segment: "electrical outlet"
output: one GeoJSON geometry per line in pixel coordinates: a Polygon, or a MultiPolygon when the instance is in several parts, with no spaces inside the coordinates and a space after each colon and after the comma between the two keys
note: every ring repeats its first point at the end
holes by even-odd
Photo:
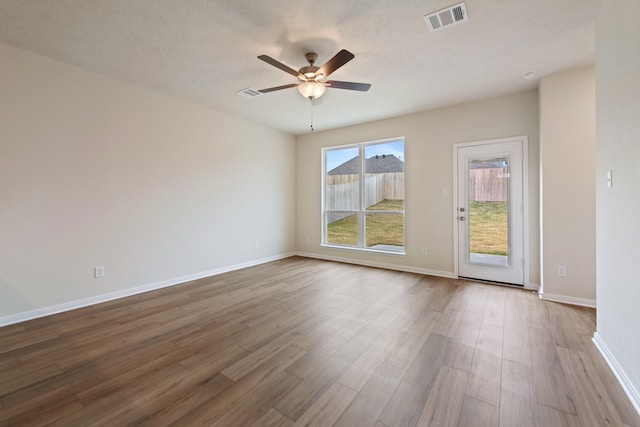
{"type": "Polygon", "coordinates": [[[560,277],[566,277],[567,275],[567,270],[565,266],[560,266],[560,264],[557,268],[557,275],[560,277]]]}
{"type": "Polygon", "coordinates": [[[427,248],[422,248],[421,250],[421,254],[424,256],[428,255],[428,251],[427,248]]]}
{"type": "Polygon", "coordinates": [[[258,241],[255,241],[254,244],[254,249],[258,249],[260,245],[258,241]]]}
{"type": "Polygon", "coordinates": [[[104,277],[105,273],[105,271],[104,266],[96,266],[94,269],[94,278],[100,278],[104,277]]]}

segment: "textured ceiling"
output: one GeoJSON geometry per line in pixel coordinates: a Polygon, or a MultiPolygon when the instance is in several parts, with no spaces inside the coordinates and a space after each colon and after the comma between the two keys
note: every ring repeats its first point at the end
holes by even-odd
{"type": "Polygon", "coordinates": [[[296,69],[306,64],[304,54],[309,51],[317,52],[319,66],[344,47],[357,57],[332,75],[332,79],[372,83],[372,88],[365,93],[330,88],[313,109],[315,130],[323,130],[535,88],[542,76],[594,62],[594,21],[602,0],[466,0],[469,21],[430,33],[422,16],[458,2],[453,0],[294,0],[6,0],[0,0],[0,41],[72,64],[270,126],[294,134],[308,133],[312,107],[294,88],[245,99],[234,93],[249,86],[256,89],[295,83],[295,78],[255,58],[265,53],[296,69]],[[525,81],[520,74],[535,70],[535,78],[525,81]]]}

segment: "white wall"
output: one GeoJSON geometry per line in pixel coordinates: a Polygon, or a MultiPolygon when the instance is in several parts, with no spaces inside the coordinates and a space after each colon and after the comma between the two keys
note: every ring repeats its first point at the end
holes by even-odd
{"type": "Polygon", "coordinates": [[[397,268],[451,275],[454,269],[453,259],[452,144],[521,135],[529,135],[530,229],[530,283],[539,283],[538,150],[538,91],[528,91],[522,93],[364,124],[330,131],[310,133],[297,137],[297,163],[305,167],[298,167],[296,178],[296,244],[299,251],[318,257],[346,259],[371,264],[386,264],[397,268]],[[325,147],[389,138],[405,135],[406,217],[406,257],[366,253],[321,247],[321,149],[325,147]],[[426,247],[430,253],[426,256],[421,255],[421,247],[426,247]],[[450,190],[447,197],[442,196],[442,189],[450,190]]]}
{"type": "Polygon", "coordinates": [[[640,3],[636,0],[606,0],[598,18],[596,33],[597,141],[596,196],[597,228],[597,328],[596,339],[624,384],[639,413],[640,411],[640,270],[640,122],[640,27],[636,19],[640,14],[640,3]],[[609,169],[613,171],[613,187],[608,188],[606,184],[606,173],[609,169]]]}
{"type": "Polygon", "coordinates": [[[243,120],[0,44],[0,279],[0,324],[40,309],[138,287],[276,257],[294,251],[294,210],[295,144],[292,136],[243,120]],[[102,279],[93,279],[93,266],[104,265],[107,275],[102,279]]]}
{"type": "Polygon", "coordinates": [[[543,298],[595,306],[595,165],[595,72],[592,66],[555,74],[542,79],[539,90],[540,102],[540,141],[542,244],[542,285],[541,294],[543,298]],[[558,277],[557,266],[566,266],[567,277],[558,277]]]}

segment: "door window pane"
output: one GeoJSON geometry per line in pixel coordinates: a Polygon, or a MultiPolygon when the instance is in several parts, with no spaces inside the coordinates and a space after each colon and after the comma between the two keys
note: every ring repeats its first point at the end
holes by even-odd
{"type": "Polygon", "coordinates": [[[479,159],[470,160],[468,164],[468,211],[469,262],[486,264],[509,265],[509,214],[508,210],[509,184],[509,160],[506,156],[501,158],[479,159]]]}

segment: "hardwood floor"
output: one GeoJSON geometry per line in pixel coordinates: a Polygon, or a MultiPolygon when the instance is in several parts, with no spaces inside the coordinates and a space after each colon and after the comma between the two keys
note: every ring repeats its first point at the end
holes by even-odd
{"type": "Polygon", "coordinates": [[[118,426],[122,425],[302,426],[640,426],[640,419],[590,339],[595,329],[595,310],[540,301],[535,293],[523,290],[301,258],[288,259],[19,324],[0,328],[0,425],[118,426]]]}

